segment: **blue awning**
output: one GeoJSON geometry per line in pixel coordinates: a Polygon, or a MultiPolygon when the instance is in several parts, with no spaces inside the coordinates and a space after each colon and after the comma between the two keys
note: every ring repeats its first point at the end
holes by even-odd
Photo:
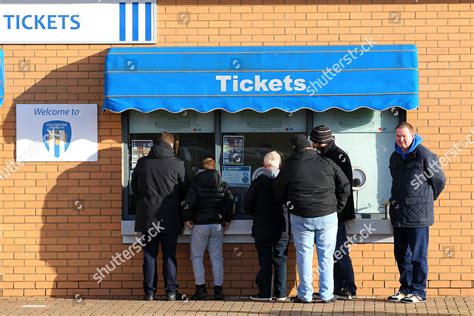
{"type": "Polygon", "coordinates": [[[0,49],[0,106],[4,105],[3,104],[4,96],[4,55],[3,50],[0,49]]]}
{"type": "Polygon", "coordinates": [[[111,48],[106,56],[105,73],[105,99],[102,109],[117,112],[133,109],[143,112],[149,112],[160,109],[175,113],[187,110],[193,110],[203,113],[221,109],[232,113],[247,109],[264,112],[274,109],[291,112],[303,109],[322,111],[333,108],[349,111],[364,107],[376,110],[384,110],[391,107],[398,107],[410,110],[418,107],[418,66],[417,49],[415,45],[375,45],[365,43],[359,46],[327,46],[243,47],[129,48],[111,48]]]}

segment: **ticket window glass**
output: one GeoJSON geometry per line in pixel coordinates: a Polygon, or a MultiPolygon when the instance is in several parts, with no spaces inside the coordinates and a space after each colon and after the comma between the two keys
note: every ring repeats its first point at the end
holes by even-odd
{"type": "Polygon", "coordinates": [[[332,129],[337,145],[347,152],[351,160],[353,171],[354,203],[356,210],[356,218],[387,218],[386,205],[390,197],[391,183],[391,177],[389,171],[389,159],[394,149],[394,130],[399,121],[400,112],[391,110],[381,111],[376,111],[368,109],[361,109],[351,112],[346,112],[336,109],[332,109],[325,112],[315,114],[313,118],[314,125],[327,125],[332,129]]]}
{"type": "Polygon", "coordinates": [[[264,155],[273,150],[278,151],[284,160],[290,156],[291,150],[290,140],[292,135],[298,133],[306,133],[306,121],[307,111],[303,110],[293,113],[288,113],[278,110],[274,110],[264,113],[259,113],[249,110],[236,113],[229,113],[223,112],[221,116],[222,148],[221,170],[223,177],[229,184],[230,188],[236,199],[236,214],[235,219],[243,219],[248,218],[243,209],[243,203],[244,195],[252,181],[262,170],[264,155]]]}
{"type": "MultiPolygon", "coordinates": [[[[160,135],[164,131],[175,134],[179,142],[176,155],[180,159],[184,161],[186,170],[187,177],[191,177],[196,174],[204,158],[215,156],[214,114],[210,113],[203,114],[192,111],[187,111],[179,113],[171,113],[159,110],[149,113],[143,113],[132,110],[129,114],[129,161],[128,165],[129,169],[129,188],[132,174],[138,159],[143,156],[147,155],[153,143],[160,135]]],[[[136,215],[136,202],[135,197],[129,189],[128,191],[128,217],[136,215]]]]}

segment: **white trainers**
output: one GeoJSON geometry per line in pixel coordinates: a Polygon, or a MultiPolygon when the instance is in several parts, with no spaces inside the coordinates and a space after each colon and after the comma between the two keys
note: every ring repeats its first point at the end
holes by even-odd
{"type": "Polygon", "coordinates": [[[250,295],[250,299],[254,301],[272,301],[272,298],[270,297],[261,297],[257,295],[252,295],[251,297],[250,295]]]}
{"type": "Polygon", "coordinates": [[[388,300],[394,302],[399,302],[408,296],[403,293],[399,291],[393,295],[389,296],[388,299],[388,300]]]}
{"type": "Polygon", "coordinates": [[[401,300],[402,303],[418,303],[425,302],[426,300],[417,295],[413,294],[410,294],[401,300]]]}
{"type": "Polygon", "coordinates": [[[273,297],[273,300],[280,302],[285,302],[287,299],[287,297],[273,297]]]}

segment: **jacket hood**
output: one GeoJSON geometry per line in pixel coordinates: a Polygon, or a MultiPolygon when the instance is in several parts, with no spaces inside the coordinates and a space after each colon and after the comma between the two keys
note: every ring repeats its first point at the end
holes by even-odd
{"type": "Polygon", "coordinates": [[[208,188],[216,188],[220,186],[221,182],[221,178],[219,172],[216,170],[210,170],[206,169],[201,171],[196,175],[196,181],[197,181],[204,186],[208,188]]]}
{"type": "Polygon", "coordinates": [[[301,150],[295,153],[295,158],[300,159],[310,159],[313,157],[318,155],[317,151],[316,151],[312,149],[303,149],[305,150],[301,150]]]}
{"type": "Polygon", "coordinates": [[[170,157],[174,157],[174,155],[173,148],[168,143],[161,141],[159,142],[153,146],[149,154],[150,157],[153,158],[170,157]]]}
{"type": "Polygon", "coordinates": [[[422,142],[422,137],[417,134],[415,134],[415,136],[412,142],[412,143],[407,151],[408,152],[403,152],[403,151],[395,142],[395,151],[401,155],[404,160],[406,156],[414,151],[422,142]]]}
{"type": "Polygon", "coordinates": [[[287,160],[286,163],[288,163],[293,160],[297,160],[306,159],[313,157],[313,156],[318,154],[317,153],[315,150],[308,149],[304,149],[296,152],[293,152],[287,160]]]}
{"type": "Polygon", "coordinates": [[[270,178],[276,178],[278,176],[280,169],[271,168],[269,169],[265,169],[261,174],[261,176],[264,176],[270,178]]]}

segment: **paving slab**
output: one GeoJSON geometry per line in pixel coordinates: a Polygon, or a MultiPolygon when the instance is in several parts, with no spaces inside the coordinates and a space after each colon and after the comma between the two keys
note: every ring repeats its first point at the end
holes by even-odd
{"type": "Polygon", "coordinates": [[[23,297],[13,298],[1,297],[0,302],[0,315],[136,315],[222,315],[226,316],[237,315],[283,315],[287,316],[300,315],[412,315],[474,315],[474,297],[433,297],[428,299],[426,303],[408,304],[388,302],[383,298],[371,297],[359,298],[349,301],[340,301],[330,304],[315,303],[309,304],[301,304],[289,302],[254,302],[245,297],[229,297],[224,301],[191,301],[167,302],[163,300],[156,300],[151,302],[128,298],[70,298],[27,298],[23,297]]]}

